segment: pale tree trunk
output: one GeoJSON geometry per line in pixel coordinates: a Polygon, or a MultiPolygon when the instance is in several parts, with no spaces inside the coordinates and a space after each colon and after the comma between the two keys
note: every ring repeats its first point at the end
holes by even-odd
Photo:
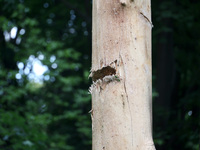
{"type": "Polygon", "coordinates": [[[152,27],[151,18],[151,11],[150,0],[93,0],[93,28],[92,61],[92,67],[90,76],[93,80],[93,83],[90,89],[92,96],[92,108],[91,112],[92,120],[92,150],[153,150],[155,149],[152,137],[152,79],[151,56],[151,31],[152,27]]]}

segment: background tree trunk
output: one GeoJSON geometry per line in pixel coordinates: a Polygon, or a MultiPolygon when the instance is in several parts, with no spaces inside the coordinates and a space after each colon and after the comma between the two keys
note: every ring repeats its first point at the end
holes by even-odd
{"type": "Polygon", "coordinates": [[[152,138],[152,81],[151,54],[151,31],[152,27],[151,18],[150,0],[111,0],[107,1],[95,0],[93,3],[93,28],[92,61],[91,77],[94,81],[90,89],[92,96],[92,107],[91,114],[92,118],[93,144],[93,150],[127,150],[146,150],[155,149],[152,138]]]}

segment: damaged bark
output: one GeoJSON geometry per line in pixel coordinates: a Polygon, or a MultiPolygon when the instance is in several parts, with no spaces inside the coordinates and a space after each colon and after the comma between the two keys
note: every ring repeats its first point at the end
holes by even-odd
{"type": "Polygon", "coordinates": [[[109,66],[105,67],[104,67],[100,70],[94,71],[92,74],[92,80],[95,81],[100,80],[98,79],[102,80],[105,76],[115,75],[116,74],[116,70],[113,68],[109,66]]]}
{"type": "Polygon", "coordinates": [[[90,76],[93,81],[93,83],[90,88],[90,92],[92,95],[92,111],[91,109],[93,138],[92,141],[93,145],[92,150],[155,150],[152,138],[152,105],[151,69],[151,31],[152,25],[151,21],[150,0],[110,0],[106,1],[96,0],[93,3],[93,22],[92,67],[90,76]]]}

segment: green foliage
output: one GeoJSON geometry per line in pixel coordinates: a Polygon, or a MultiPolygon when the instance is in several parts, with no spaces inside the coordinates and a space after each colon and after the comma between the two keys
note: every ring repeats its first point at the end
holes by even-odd
{"type": "MultiPolygon", "coordinates": [[[[90,36],[86,36],[82,33],[87,32],[91,25],[87,22],[85,27],[80,24],[86,20],[77,14],[71,6],[79,4],[82,7],[80,2],[70,2],[70,5],[61,1],[57,2],[51,1],[28,1],[18,0],[8,1],[0,0],[0,11],[3,11],[3,15],[0,16],[0,40],[1,44],[0,53],[0,141],[0,149],[9,150],[37,150],[41,149],[45,150],[63,150],[90,149],[91,143],[91,121],[88,112],[90,109],[90,95],[86,92],[89,86],[89,82],[84,76],[89,70],[90,63],[89,61],[91,48],[89,44],[90,36]],[[42,64],[47,66],[48,70],[40,80],[36,82],[29,76],[33,75],[33,63],[35,59],[39,60],[42,64]],[[16,37],[5,39],[5,34],[9,35],[13,27],[18,27],[16,37]],[[19,69],[16,64],[23,62],[23,68],[19,69]],[[20,78],[16,78],[16,74],[20,74],[20,78]],[[27,74],[24,70],[29,70],[27,74]]],[[[83,13],[88,13],[88,19],[91,13],[82,8],[83,13]]]]}

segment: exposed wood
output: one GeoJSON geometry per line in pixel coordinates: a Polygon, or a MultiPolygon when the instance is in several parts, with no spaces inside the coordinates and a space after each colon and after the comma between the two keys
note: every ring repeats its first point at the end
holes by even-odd
{"type": "Polygon", "coordinates": [[[155,149],[152,138],[152,89],[151,48],[151,31],[152,27],[151,18],[150,0],[110,0],[106,1],[96,0],[93,3],[93,23],[92,66],[90,78],[91,77],[95,79],[90,89],[92,96],[92,109],[91,114],[92,118],[93,144],[92,150],[153,150],[155,149]]]}

